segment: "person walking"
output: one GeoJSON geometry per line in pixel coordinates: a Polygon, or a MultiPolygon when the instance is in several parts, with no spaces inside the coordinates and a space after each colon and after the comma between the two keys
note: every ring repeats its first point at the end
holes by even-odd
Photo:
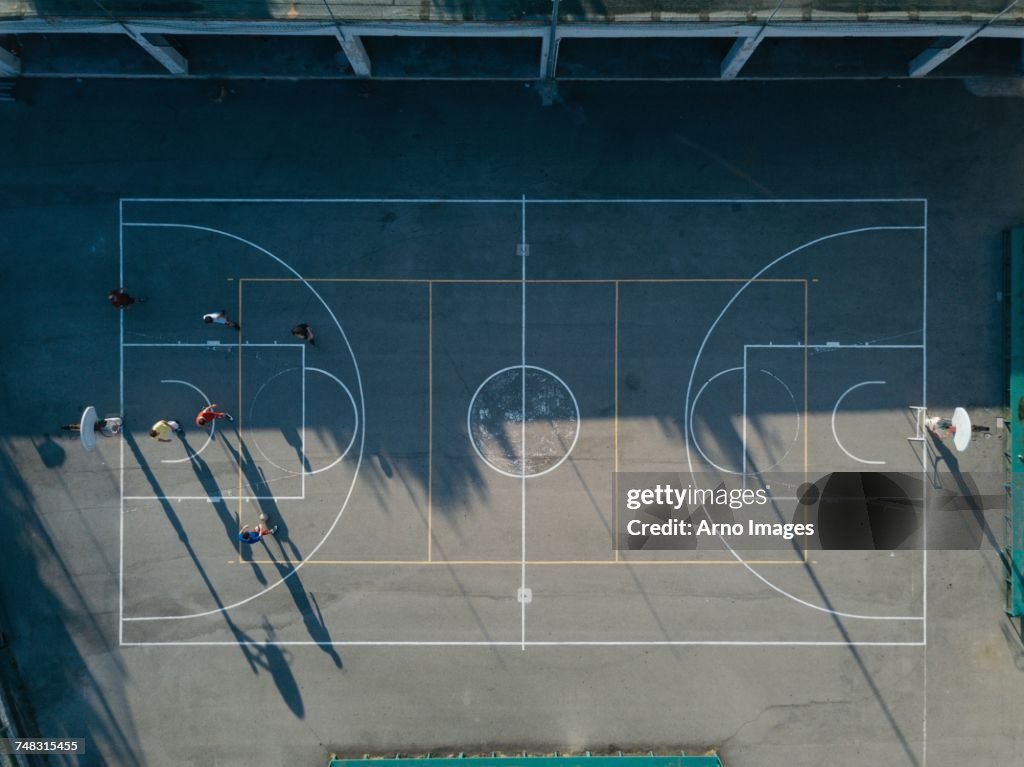
{"type": "Polygon", "coordinates": [[[112,306],[122,310],[130,308],[133,304],[145,302],[146,299],[134,297],[125,292],[122,288],[115,288],[110,291],[108,295],[108,299],[112,306]]]}
{"type": "Polygon", "coordinates": [[[295,337],[307,342],[311,345],[315,345],[315,337],[311,328],[308,324],[302,323],[294,326],[291,331],[291,334],[295,337]]]}
{"type": "Polygon", "coordinates": [[[221,419],[225,419],[229,421],[234,421],[233,416],[226,412],[220,412],[215,410],[217,404],[211,404],[200,411],[197,415],[195,421],[196,425],[202,428],[213,421],[221,419]]]}
{"type": "Polygon", "coordinates": [[[271,528],[266,527],[265,523],[267,518],[265,514],[261,514],[259,524],[254,528],[248,525],[243,526],[239,533],[239,541],[250,545],[256,543],[263,537],[269,535],[274,535],[278,529],[278,525],[275,525],[271,528]]]}
{"type": "Polygon", "coordinates": [[[208,313],[203,316],[204,323],[209,324],[220,324],[240,330],[240,325],[229,318],[225,309],[218,312],[208,313]]]}
{"type": "Polygon", "coordinates": [[[182,428],[177,420],[171,419],[161,419],[154,424],[150,431],[149,436],[155,440],[161,442],[168,442],[172,441],[169,436],[170,432],[180,433],[182,428]]]}

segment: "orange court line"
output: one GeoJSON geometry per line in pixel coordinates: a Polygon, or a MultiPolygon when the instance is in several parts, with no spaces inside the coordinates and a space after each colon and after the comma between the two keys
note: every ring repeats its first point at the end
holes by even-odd
{"type": "Polygon", "coordinates": [[[614,393],[613,400],[614,404],[613,425],[614,462],[613,475],[613,528],[612,532],[614,556],[616,562],[620,561],[619,544],[618,513],[618,484],[619,458],[619,327],[620,305],[620,283],[616,280],[615,287],[614,320],[613,325],[613,359],[614,393]]]}
{"type": "MultiPolygon", "coordinates": [[[[625,283],[792,283],[807,281],[799,278],[632,278],[552,279],[526,279],[527,284],[600,284],[625,283]]],[[[261,277],[242,277],[239,282],[293,282],[384,283],[400,283],[487,284],[522,284],[522,279],[468,279],[446,278],[287,278],[261,277]]]]}
{"type": "MultiPolygon", "coordinates": [[[[432,448],[433,440],[432,373],[432,288],[434,283],[451,284],[522,284],[522,279],[437,279],[415,278],[303,278],[243,277],[238,280],[239,306],[239,325],[242,321],[243,282],[290,283],[314,282],[426,284],[428,288],[428,454],[427,560],[309,560],[304,564],[363,565],[464,565],[469,566],[492,565],[523,565],[522,560],[434,560],[432,556],[432,448]]],[[[527,284],[609,284],[615,286],[614,335],[614,440],[614,472],[619,469],[618,426],[619,401],[618,394],[620,284],[729,283],[802,283],[804,287],[804,474],[807,474],[809,446],[809,397],[808,368],[809,312],[808,280],[804,278],[629,278],[623,279],[526,279],[527,284]]],[[[604,565],[673,566],[743,564],[736,560],[622,560],[616,546],[613,560],[549,560],[525,561],[527,566],[604,565]]],[[[805,540],[802,560],[744,560],[748,565],[788,565],[809,563],[805,540]]],[[[240,347],[238,364],[239,432],[241,438],[242,381],[242,355],[240,347]]],[[[236,514],[241,527],[243,474],[239,463],[239,509],[236,514]]],[[[617,504],[613,504],[613,544],[618,540],[617,504]]],[[[279,564],[272,560],[244,560],[256,564],[279,564]]],[[[242,546],[239,542],[239,564],[242,546]]]]}
{"type": "MultiPolygon", "coordinates": [[[[523,560],[420,560],[307,560],[304,565],[335,565],[428,566],[432,567],[451,566],[483,566],[488,565],[511,566],[520,566],[523,560]]],[[[734,559],[724,560],[685,560],[679,561],[657,560],[630,560],[622,559],[618,561],[610,560],[550,560],[526,561],[527,566],[563,566],[567,565],[584,566],[628,566],[632,565],[647,566],[729,565],[744,564],[734,559]]],[[[743,560],[747,565],[805,565],[803,560],[743,560]]],[[[245,563],[277,565],[279,560],[245,560],[245,563]]]]}

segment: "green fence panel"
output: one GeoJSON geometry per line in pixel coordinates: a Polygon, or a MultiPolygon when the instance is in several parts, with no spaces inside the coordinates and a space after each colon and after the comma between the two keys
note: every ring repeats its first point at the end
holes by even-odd
{"type": "Polygon", "coordinates": [[[1004,457],[1006,473],[1007,512],[1003,546],[1006,590],[1005,610],[1012,616],[1024,616],[1024,490],[1024,227],[1011,229],[1007,237],[1009,285],[1009,410],[1006,420],[1007,430],[1004,435],[1004,457]]]}
{"type": "Polygon", "coordinates": [[[459,756],[443,758],[431,757],[345,759],[334,758],[330,762],[328,767],[723,767],[718,756],[713,754],[688,756],[682,754],[669,756],[641,755],[597,756],[580,755],[574,756],[486,756],[465,757],[459,756]]]}

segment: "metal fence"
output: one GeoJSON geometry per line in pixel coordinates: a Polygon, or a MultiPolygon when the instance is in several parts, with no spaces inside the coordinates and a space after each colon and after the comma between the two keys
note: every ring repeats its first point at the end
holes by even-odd
{"type": "MultiPolygon", "coordinates": [[[[0,19],[38,18],[119,19],[325,20],[347,22],[436,22],[457,24],[471,22],[551,22],[556,0],[0,0],[0,19]]],[[[1024,1],[1012,4],[1011,0],[557,0],[558,21],[588,23],[740,22],[753,23],[908,21],[1024,24],[1024,1]]]]}

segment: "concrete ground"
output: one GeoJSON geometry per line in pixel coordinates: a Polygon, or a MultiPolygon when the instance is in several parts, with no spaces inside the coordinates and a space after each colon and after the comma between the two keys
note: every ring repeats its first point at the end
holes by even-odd
{"type": "Polygon", "coordinates": [[[23,705],[43,737],[86,737],[84,764],[322,764],[330,753],[503,749],[717,748],[728,766],[1013,763],[1024,734],[1015,711],[1024,647],[1003,611],[996,510],[978,551],[761,552],[740,562],[726,551],[612,552],[612,472],[741,469],[828,473],[873,460],[955,489],[961,481],[998,496],[998,436],[956,456],[943,442],[912,443],[908,406],[926,400],[937,413],[965,404],[976,421],[994,427],[1006,399],[1002,230],[1021,221],[1019,100],[973,96],[959,82],[687,85],[563,85],[550,106],[524,84],[231,84],[32,81],[29,103],[3,107],[0,218],[4,320],[0,520],[6,531],[2,625],[21,676],[23,705]],[[118,413],[123,398],[126,433],[86,455],[57,429],[88,405],[118,413]],[[524,357],[541,392],[523,456],[511,395],[524,357]],[[263,512],[281,525],[277,539],[239,551],[233,533],[263,512]],[[210,441],[190,420],[206,396],[236,414],[210,441]],[[159,446],[145,432],[162,415],[186,422],[182,440],[159,446]],[[122,281],[149,300],[118,316],[104,297],[122,281]],[[198,316],[225,307],[243,330],[204,327],[198,316]],[[299,346],[287,331],[300,319],[317,328],[317,346],[299,346]],[[723,200],[699,203],[565,202],[637,198],[723,200]],[[209,198],[274,198],[277,202],[201,202],[209,198]],[[518,461],[539,475],[522,482],[518,461]]]}

